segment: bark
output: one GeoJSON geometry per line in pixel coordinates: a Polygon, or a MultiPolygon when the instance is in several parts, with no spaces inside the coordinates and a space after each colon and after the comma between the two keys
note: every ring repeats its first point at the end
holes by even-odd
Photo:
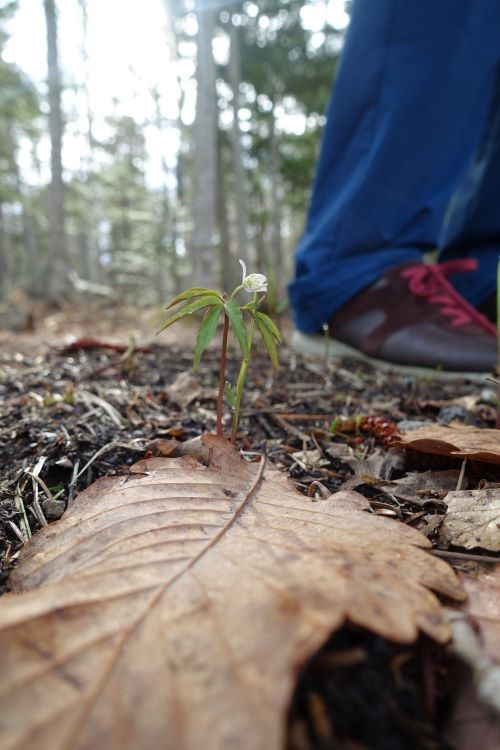
{"type": "Polygon", "coordinates": [[[246,178],[243,160],[243,152],[241,140],[241,132],[239,116],[240,100],[241,67],[240,52],[240,28],[231,23],[229,27],[230,45],[230,54],[228,70],[233,96],[233,130],[232,134],[233,164],[235,183],[235,196],[237,239],[236,245],[237,249],[237,257],[243,259],[249,268],[251,263],[248,242],[248,220],[246,178]]]}
{"type": "Polygon", "coordinates": [[[215,64],[212,52],[212,41],[214,33],[214,12],[205,0],[198,0],[196,10],[198,25],[197,43],[198,53],[196,77],[197,83],[197,96],[194,129],[193,200],[192,202],[193,228],[190,247],[193,265],[193,280],[195,285],[212,286],[214,281],[216,198],[217,125],[216,120],[215,64]]]}
{"type": "Polygon", "coordinates": [[[22,224],[23,226],[23,242],[26,254],[26,264],[27,276],[25,286],[27,292],[31,298],[39,298],[42,294],[40,282],[39,253],[38,232],[36,218],[23,206],[22,224]]]}
{"type": "Polygon", "coordinates": [[[3,225],[3,215],[2,206],[0,203],[0,303],[7,299],[8,291],[9,268],[6,242],[6,236],[3,225]]]}
{"type": "Polygon", "coordinates": [[[95,141],[93,130],[94,119],[90,102],[89,85],[88,25],[88,15],[87,0],[78,0],[82,17],[82,39],[81,52],[84,68],[83,92],[85,101],[86,125],[87,151],[86,158],[82,157],[82,169],[85,188],[82,199],[85,203],[84,226],[85,242],[83,246],[85,275],[87,279],[93,282],[103,281],[103,271],[100,260],[100,250],[96,226],[97,222],[95,214],[95,194],[93,178],[95,170],[95,159],[94,155],[95,141]]]}
{"type": "Polygon", "coordinates": [[[278,144],[275,127],[276,119],[273,105],[270,115],[269,134],[270,163],[269,167],[270,173],[272,227],[271,257],[267,259],[275,271],[276,292],[280,297],[284,291],[284,279],[282,278],[283,264],[282,242],[281,231],[282,215],[279,190],[279,157],[278,144]]]}
{"type": "Polygon", "coordinates": [[[220,238],[219,245],[220,271],[221,283],[223,291],[230,291],[235,287],[239,280],[236,268],[236,262],[230,251],[230,246],[229,231],[227,209],[227,200],[223,164],[223,156],[221,139],[219,135],[218,142],[218,158],[217,181],[217,206],[219,237],[220,238]]]}
{"type": "Polygon", "coordinates": [[[49,93],[49,127],[51,146],[51,182],[49,198],[49,218],[50,222],[48,268],[48,295],[51,301],[59,302],[68,294],[68,271],[65,226],[64,187],[62,169],[62,154],[63,124],[61,106],[61,77],[58,56],[57,25],[56,9],[54,0],[44,0],[47,36],[48,89],[49,93]]]}

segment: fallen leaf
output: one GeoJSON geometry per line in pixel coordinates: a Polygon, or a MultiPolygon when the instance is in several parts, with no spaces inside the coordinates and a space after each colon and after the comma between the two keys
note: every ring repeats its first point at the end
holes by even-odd
{"type": "Polygon", "coordinates": [[[485,706],[479,697],[477,686],[471,678],[470,670],[464,667],[460,670],[456,669],[453,675],[453,691],[452,704],[448,709],[442,736],[454,750],[500,750],[500,724],[498,716],[489,706],[485,706]]]}
{"type": "Polygon", "coordinates": [[[424,506],[427,504],[435,504],[444,505],[443,500],[447,493],[456,488],[460,475],[459,470],[451,469],[453,470],[439,471],[413,472],[401,478],[388,483],[383,487],[402,500],[409,501],[416,505],[424,506]]]}
{"type": "Polygon", "coordinates": [[[294,452],[291,455],[295,462],[305,471],[309,471],[326,465],[329,463],[327,459],[323,458],[322,452],[317,449],[311,449],[309,450],[305,450],[294,452]]]}
{"type": "Polygon", "coordinates": [[[434,425],[420,428],[404,434],[396,442],[400,445],[424,452],[441,455],[461,457],[500,465],[500,431],[495,429],[485,429],[468,426],[442,426],[434,425]]]}
{"type": "Polygon", "coordinates": [[[283,747],[287,709],[298,669],[346,619],[400,643],[412,642],[420,630],[443,643],[450,635],[449,622],[431,589],[461,599],[461,586],[449,566],[418,548],[431,546],[415,529],[356,509],[352,493],[339,492],[330,499],[313,503],[298,493],[285,477],[264,464],[245,463],[226,440],[205,437],[210,459],[207,467],[192,457],[144,459],[128,476],[102,478],[80,495],[59,522],[42,529],[25,549],[11,582],[24,593],[5,595],[0,613],[0,747],[60,750],[182,748],[186,750],[277,750],[283,747]]]}
{"type": "Polygon", "coordinates": [[[169,401],[178,404],[181,408],[185,408],[196,399],[217,399],[217,393],[215,389],[203,388],[201,384],[200,379],[189,372],[185,371],[180,373],[173,382],[165,390],[165,394],[169,401]]]}
{"type": "MultiPolygon", "coordinates": [[[[489,657],[474,625],[466,614],[455,610],[449,612],[450,622],[453,632],[453,639],[449,647],[450,653],[459,658],[461,662],[469,667],[468,682],[473,682],[476,702],[487,709],[489,713],[497,718],[496,724],[498,728],[498,717],[500,717],[500,665],[489,657]]],[[[456,706],[458,713],[454,722],[456,727],[457,719],[461,720],[467,729],[466,734],[474,736],[474,726],[469,726],[475,718],[463,710],[463,706],[456,706]]],[[[483,728],[486,732],[487,725],[484,721],[485,716],[475,715],[477,719],[483,724],[483,728]]],[[[455,683],[458,693],[458,699],[460,704],[460,684],[455,683]]],[[[497,750],[497,747],[484,744],[492,750],[497,750]]],[[[483,747],[482,742],[475,747],[483,747]]]]}
{"type": "Polygon", "coordinates": [[[500,551],[500,490],[494,489],[483,489],[454,492],[450,492],[444,499],[448,509],[440,531],[440,537],[446,544],[452,544],[470,549],[477,547],[496,552],[500,551]]]}
{"type": "Polygon", "coordinates": [[[387,451],[375,450],[372,454],[365,458],[361,459],[354,457],[348,459],[344,459],[344,463],[346,463],[354,474],[345,481],[342,486],[343,491],[353,489],[363,484],[378,487],[382,486],[385,482],[381,478],[381,472],[387,457],[387,451]]]}
{"type": "Polygon", "coordinates": [[[449,649],[468,669],[461,668],[453,678],[454,690],[453,703],[446,723],[445,732],[446,739],[458,750],[498,750],[500,741],[500,564],[474,576],[460,572],[460,577],[468,598],[455,610],[449,613],[453,631],[453,641],[449,649]]]}
{"type": "Polygon", "coordinates": [[[462,611],[471,617],[480,634],[488,655],[500,665],[500,560],[499,564],[494,566],[474,577],[464,574],[459,574],[468,598],[461,606],[462,611]]]}

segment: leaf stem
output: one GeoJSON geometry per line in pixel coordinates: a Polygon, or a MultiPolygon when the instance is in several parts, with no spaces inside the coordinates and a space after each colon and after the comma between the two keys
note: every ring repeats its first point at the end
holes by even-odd
{"type": "Polygon", "coordinates": [[[225,385],[225,374],[227,351],[227,344],[229,321],[227,314],[224,312],[224,323],[222,340],[219,379],[219,387],[217,405],[217,425],[216,432],[217,436],[222,437],[222,410],[225,385]]]}

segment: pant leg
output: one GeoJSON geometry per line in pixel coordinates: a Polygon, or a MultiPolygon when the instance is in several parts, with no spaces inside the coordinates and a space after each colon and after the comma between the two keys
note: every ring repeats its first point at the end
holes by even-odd
{"type": "Polygon", "coordinates": [[[300,331],[314,332],[357,292],[375,280],[385,269],[412,260],[420,260],[423,251],[437,247],[445,209],[481,137],[492,87],[492,72],[500,23],[500,2],[492,0],[355,0],[351,23],[328,112],[306,228],[296,255],[296,276],[289,289],[296,324],[300,331]]]}
{"type": "MultiPolygon", "coordinates": [[[[452,278],[454,285],[471,304],[478,306],[486,300],[496,289],[497,266],[500,254],[500,62],[497,68],[496,84],[489,114],[482,139],[468,170],[465,178],[451,201],[443,229],[442,248],[439,259],[444,261],[464,257],[475,257],[478,261],[478,270],[472,274],[460,274],[452,278]]],[[[500,37],[498,47],[500,58],[500,37]]]]}

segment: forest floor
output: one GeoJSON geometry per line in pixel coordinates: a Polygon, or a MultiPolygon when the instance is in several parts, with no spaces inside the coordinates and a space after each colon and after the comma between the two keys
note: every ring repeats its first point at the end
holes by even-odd
{"type": "MultiPolygon", "coordinates": [[[[122,308],[93,311],[83,308],[48,316],[32,334],[0,331],[0,578],[5,591],[20,548],[39,527],[59,518],[78,493],[101,475],[123,474],[144,455],[161,455],[170,440],[184,441],[206,432],[214,432],[218,352],[210,348],[196,377],[191,374],[193,328],[172,329],[155,341],[155,323],[149,312],[128,312],[122,308]]],[[[337,366],[305,360],[282,346],[279,371],[274,374],[263,353],[253,358],[237,443],[245,451],[266,454],[306,494],[314,481],[332,492],[349,487],[368,497],[372,511],[421,530],[456,569],[481,570],[481,549],[468,560],[459,557],[465,551],[445,543],[439,532],[445,494],[457,485],[463,461],[390,447],[390,438],[396,432],[416,425],[461,423],[487,428],[496,426],[496,395],[493,383],[451,382],[382,373],[348,360],[337,366]],[[408,477],[407,489],[387,491],[383,483],[408,477]]],[[[444,739],[443,726],[453,698],[454,667],[445,650],[422,637],[413,647],[395,645],[360,629],[345,625],[302,671],[290,712],[288,750],[438,750],[453,746],[444,739]]],[[[481,482],[498,482],[498,466],[469,462],[461,485],[473,489],[481,482]]],[[[233,381],[239,364],[233,355],[228,361],[228,378],[233,381]]],[[[230,430],[230,413],[225,413],[225,429],[230,430]]]]}

